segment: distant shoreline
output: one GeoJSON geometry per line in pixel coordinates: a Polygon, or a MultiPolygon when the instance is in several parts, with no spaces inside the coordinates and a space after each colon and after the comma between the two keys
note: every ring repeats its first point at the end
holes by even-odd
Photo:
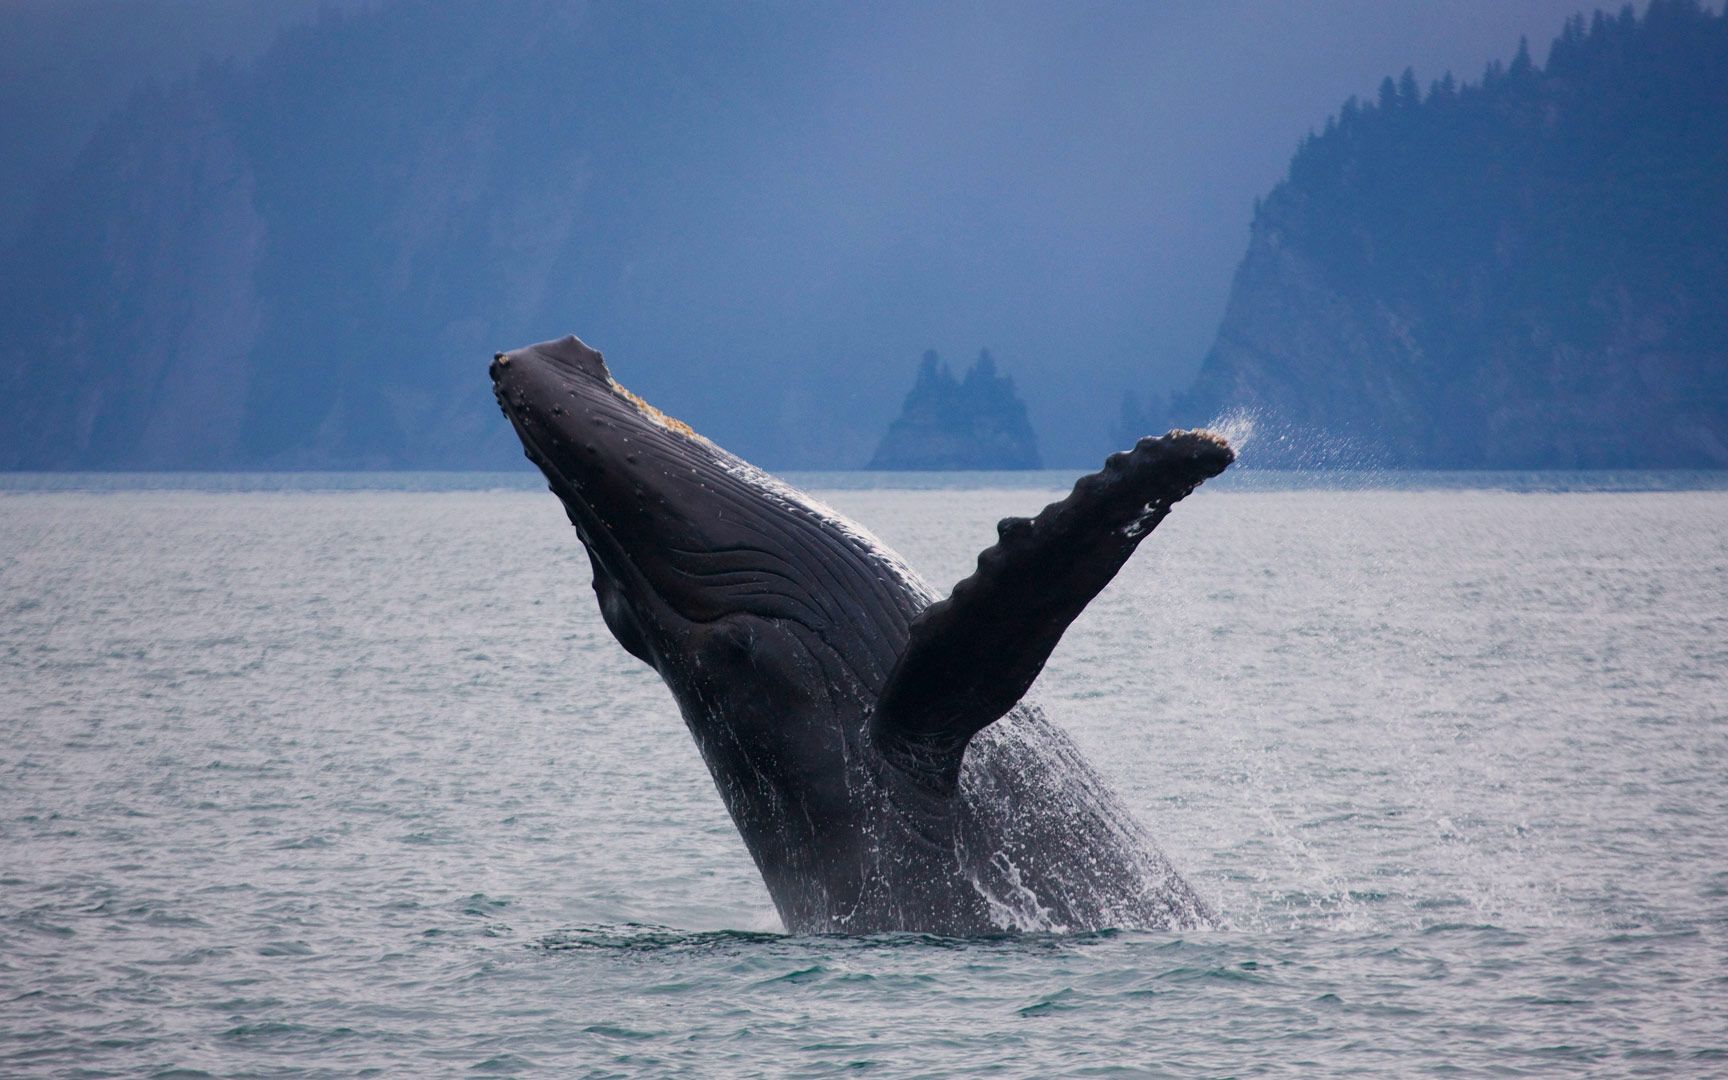
{"type": "MultiPolygon", "coordinates": [[[[475,470],[211,471],[0,471],[0,495],[43,493],[198,492],[538,492],[545,484],[537,472],[475,470]]],[[[1224,475],[1205,486],[1207,492],[1324,491],[1382,491],[1639,492],[1728,491],[1728,470],[1299,470],[1250,467],[1224,475]]],[[[778,474],[799,487],[816,491],[1065,490],[1086,469],[975,471],[788,470],[778,474]]]]}

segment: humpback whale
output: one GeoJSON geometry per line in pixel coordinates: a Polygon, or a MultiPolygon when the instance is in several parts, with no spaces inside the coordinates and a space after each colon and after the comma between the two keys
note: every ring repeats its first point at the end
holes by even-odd
{"type": "Polygon", "coordinates": [[[1225,440],[1207,431],[1179,431],[1138,441],[1033,518],[1004,518],[973,572],[942,598],[884,544],[836,512],[734,456],[614,382],[600,353],[571,336],[495,355],[490,367],[495,397],[586,548],[602,619],[624,649],[657,670],[669,689],[789,933],[914,932],[967,936],[1018,930],[1193,927],[1209,923],[1209,909],[1069,739],[1025,695],[1065,630],[1179,500],[1235,459],[1225,440]]]}

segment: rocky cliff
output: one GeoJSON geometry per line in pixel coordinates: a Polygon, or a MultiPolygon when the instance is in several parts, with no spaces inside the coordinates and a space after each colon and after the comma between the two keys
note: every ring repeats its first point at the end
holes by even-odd
{"type": "Polygon", "coordinates": [[[1236,408],[1264,417],[1284,435],[1249,451],[1263,463],[1512,468],[1728,467],[1728,150],[1728,20],[1686,0],[1654,0],[1641,20],[1631,13],[1570,21],[1539,68],[1523,46],[1509,66],[1492,65],[1479,84],[1457,85],[1449,75],[1422,93],[1410,71],[1367,104],[1352,101],[1296,154],[1288,178],[1258,206],[1220,331],[1191,390],[1175,403],[1179,419],[1199,423],[1236,408]]]}
{"type": "Polygon", "coordinates": [[[991,354],[984,350],[963,378],[958,380],[933,351],[924,354],[913,389],[908,393],[900,416],[891,423],[868,468],[890,470],[1010,470],[1039,468],[1036,440],[1024,406],[1009,377],[998,374],[991,354]]]}
{"type": "MultiPolygon", "coordinates": [[[[728,171],[737,148],[662,120],[698,109],[737,113],[736,131],[758,131],[773,67],[740,71],[732,58],[746,43],[777,32],[772,12],[693,12],[668,36],[654,12],[630,5],[590,8],[543,0],[504,4],[392,4],[291,29],[245,71],[212,65],[187,82],[142,91],[93,138],[74,168],[50,189],[0,270],[0,468],[463,468],[520,465],[520,449],[492,403],[483,365],[493,351],[579,329],[604,341],[599,315],[657,310],[625,269],[679,241],[677,212],[704,180],[678,164],[694,159],[728,171]]],[[[629,377],[645,393],[658,389],[641,365],[629,377]]]]}

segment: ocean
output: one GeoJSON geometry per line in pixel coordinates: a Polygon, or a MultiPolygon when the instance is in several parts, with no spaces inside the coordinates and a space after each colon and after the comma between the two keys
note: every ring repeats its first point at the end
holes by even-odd
{"type": "MultiPolygon", "coordinates": [[[[787,936],[659,677],[613,643],[596,613],[583,554],[557,503],[529,474],[0,476],[0,1076],[929,1076],[1728,1075],[1728,482],[1718,474],[1243,474],[1185,500],[1069,632],[1034,690],[1221,917],[1208,931],[1023,932],[982,939],[787,936]]],[[[792,477],[878,534],[939,586],[966,576],[1001,515],[1033,513],[1073,477],[1043,473],[906,477],[835,474],[792,477]]]]}

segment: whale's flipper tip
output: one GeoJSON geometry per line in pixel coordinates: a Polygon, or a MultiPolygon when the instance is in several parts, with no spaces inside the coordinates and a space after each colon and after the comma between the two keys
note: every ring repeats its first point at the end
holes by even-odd
{"type": "Polygon", "coordinates": [[[926,608],[912,622],[909,642],[889,678],[877,708],[874,729],[891,756],[925,770],[935,761],[938,782],[952,784],[965,746],[974,734],[1007,713],[1030,687],[1069,624],[1112,579],[1142,539],[1166,517],[1173,504],[1228,467],[1236,457],[1226,438],[1207,430],[1173,430],[1164,435],[1140,439],[1132,449],[1111,455],[1102,470],[1079,478],[1070,494],[1031,518],[1006,518],[998,524],[998,542],[980,553],[975,573],[955,585],[949,597],[926,608]]]}
{"type": "Polygon", "coordinates": [[[1197,428],[1193,429],[1173,429],[1162,437],[1167,441],[1189,445],[1198,453],[1215,455],[1227,465],[1235,460],[1236,452],[1224,434],[1209,428],[1197,428]]]}
{"type": "Polygon", "coordinates": [[[1147,436],[1140,439],[1132,450],[1112,456],[1112,460],[1119,457],[1130,461],[1160,460],[1169,461],[1186,458],[1194,463],[1197,471],[1205,473],[1203,478],[1215,477],[1236,460],[1236,453],[1222,433],[1209,429],[1173,429],[1161,436],[1147,436]]]}

